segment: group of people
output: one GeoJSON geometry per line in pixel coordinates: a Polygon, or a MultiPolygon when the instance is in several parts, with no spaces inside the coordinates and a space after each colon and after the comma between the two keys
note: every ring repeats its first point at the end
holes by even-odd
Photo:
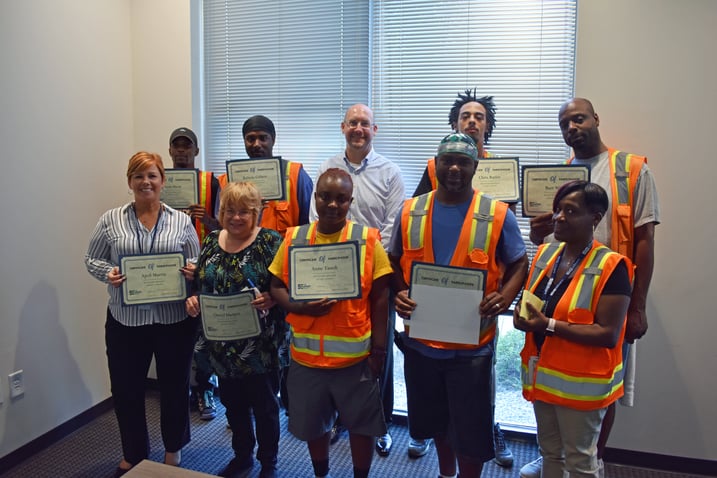
{"type": "MultiPolygon", "coordinates": [[[[652,272],[654,227],[660,220],[655,186],[645,158],[607,148],[599,138],[599,118],[588,99],[573,98],[561,107],[558,121],[565,140],[575,153],[572,163],[590,165],[593,183],[574,182],[564,185],[555,196],[552,213],[531,219],[531,240],[540,246],[531,266],[512,207],[473,188],[472,179],[479,160],[491,156],[484,148],[496,126],[493,99],[467,90],[456,98],[448,118],[454,132],[442,139],[414,195],[407,201],[399,167],[372,149],[377,127],[370,107],[359,104],[349,107],[340,126],[346,140],[345,151],[321,164],[315,185],[300,163],[284,161],[286,196],[284,201],[264,201],[255,185],[200,171],[200,203],[182,213],[162,203],[160,196],[166,177],[160,156],[140,151],[130,159],[126,177],[135,200],[102,215],[93,233],[85,260],[89,272],[109,287],[105,336],[112,393],[124,452],[115,476],[120,476],[150,454],[144,406],[144,381],[153,355],[156,359],[166,464],[180,465],[182,448],[189,440],[190,365],[199,336],[196,378],[204,418],[213,411],[210,374],[219,376],[219,396],[225,408],[235,455],[219,476],[240,477],[259,460],[262,478],[278,476],[279,409],[285,406],[291,434],[307,443],[315,477],[329,476],[329,450],[339,424],[348,430],[355,477],[368,477],[374,450],[385,457],[393,445],[388,429],[393,411],[393,342],[403,351],[410,435],[409,456],[420,457],[435,443],[440,478],[480,476],[484,463],[492,459],[504,467],[514,463],[494,418],[497,321],[525,288],[543,300],[542,308],[527,304],[528,314],[521,317],[516,306],[512,323],[527,336],[521,356],[524,397],[534,403],[541,457],[521,469],[521,477],[602,476],[602,457],[618,397],[629,398],[635,347],[627,347],[646,332],[645,302],[652,272]],[[468,344],[412,337],[409,323],[418,303],[410,295],[411,267],[416,262],[485,270],[483,296],[475,311],[480,331],[468,344]],[[355,299],[292,301],[288,288],[292,278],[289,247],[356,241],[359,246],[361,295],[355,299]],[[180,271],[192,285],[186,302],[124,306],[119,289],[126,278],[118,268],[120,255],[182,252],[188,261],[180,271]],[[223,295],[256,290],[252,305],[263,319],[260,335],[235,341],[202,341],[199,294],[223,295]],[[406,330],[394,335],[396,313],[404,320],[406,330]]],[[[250,158],[272,158],[276,132],[270,119],[260,115],[249,118],[243,128],[246,151],[250,158]]],[[[199,151],[195,133],[180,127],[170,135],[170,154],[175,168],[191,168],[199,151]]]]}

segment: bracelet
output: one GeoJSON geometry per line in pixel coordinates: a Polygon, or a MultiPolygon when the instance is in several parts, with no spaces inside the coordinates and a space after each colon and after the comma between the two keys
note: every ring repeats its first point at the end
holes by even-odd
{"type": "Polygon", "coordinates": [[[552,336],[555,332],[556,320],[553,318],[548,318],[548,323],[545,330],[545,335],[548,336],[552,336]]]}

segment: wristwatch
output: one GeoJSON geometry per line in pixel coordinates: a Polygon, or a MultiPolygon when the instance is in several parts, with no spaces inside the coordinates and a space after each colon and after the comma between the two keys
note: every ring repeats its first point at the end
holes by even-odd
{"type": "Polygon", "coordinates": [[[554,335],[555,331],[556,320],[553,318],[548,318],[548,323],[544,332],[545,336],[550,336],[554,335]]]}

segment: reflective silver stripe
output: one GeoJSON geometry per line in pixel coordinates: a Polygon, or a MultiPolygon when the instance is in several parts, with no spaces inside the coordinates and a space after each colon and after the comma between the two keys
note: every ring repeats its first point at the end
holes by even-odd
{"type": "Polygon", "coordinates": [[[409,217],[413,219],[408,223],[409,228],[407,236],[408,246],[409,249],[418,249],[423,247],[422,234],[421,235],[422,230],[425,230],[425,223],[428,212],[426,207],[428,200],[432,197],[432,193],[428,193],[414,198],[409,213],[409,217]]]}
{"type": "Polygon", "coordinates": [[[295,237],[291,241],[291,245],[307,245],[309,241],[310,224],[306,224],[298,227],[298,232],[297,230],[295,237]]]}
{"type": "Polygon", "coordinates": [[[616,179],[618,197],[617,200],[618,204],[629,204],[629,174],[627,168],[629,167],[627,163],[628,153],[620,151],[616,153],[615,166],[615,181],[616,179]]]}
{"type": "Polygon", "coordinates": [[[532,290],[542,273],[548,266],[548,262],[558,249],[562,243],[552,242],[547,245],[543,250],[542,254],[538,258],[535,265],[534,269],[535,269],[530,279],[530,282],[528,286],[528,290],[532,290]]]}
{"type": "Polygon", "coordinates": [[[551,373],[544,368],[539,367],[536,376],[535,388],[547,391],[555,395],[574,400],[592,401],[606,398],[614,392],[620,385],[623,381],[624,371],[621,364],[617,366],[611,379],[604,380],[600,379],[591,379],[583,377],[577,377],[573,380],[568,380],[564,374],[551,373]]]}
{"type": "Polygon", "coordinates": [[[307,353],[313,355],[320,355],[320,350],[321,341],[319,337],[314,336],[298,335],[294,334],[292,337],[292,342],[294,347],[301,350],[302,352],[307,353]]]}
{"type": "Polygon", "coordinates": [[[352,357],[364,355],[369,352],[371,343],[370,335],[362,340],[347,339],[339,340],[331,340],[325,336],[324,341],[324,356],[343,357],[352,357]]]}
{"type": "Polygon", "coordinates": [[[474,249],[479,249],[484,251],[488,249],[487,238],[488,240],[488,231],[494,217],[491,213],[491,208],[493,200],[481,194],[479,196],[478,211],[473,213],[473,220],[476,221],[474,241],[472,247],[474,249]]]}
{"type": "Polygon", "coordinates": [[[353,224],[351,228],[351,233],[347,240],[352,241],[356,241],[360,247],[365,246],[366,242],[363,236],[364,230],[364,226],[356,224],[353,224]]]}
{"type": "Polygon", "coordinates": [[[601,247],[594,251],[594,256],[589,265],[588,263],[582,272],[582,283],[578,290],[578,295],[575,304],[575,308],[593,310],[592,305],[595,286],[599,280],[602,273],[601,262],[604,257],[611,252],[607,247],[601,247]]]}
{"type": "MultiPolygon", "coordinates": [[[[347,338],[334,340],[324,336],[324,342],[323,355],[337,357],[351,357],[362,356],[369,352],[371,343],[370,333],[365,339],[360,338],[352,339],[347,338]]],[[[295,334],[292,338],[294,348],[299,350],[303,353],[317,356],[321,355],[321,338],[314,335],[295,334]]]]}

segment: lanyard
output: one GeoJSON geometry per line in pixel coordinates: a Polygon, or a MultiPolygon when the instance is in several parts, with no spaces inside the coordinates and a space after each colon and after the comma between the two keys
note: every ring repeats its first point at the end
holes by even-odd
{"type": "Polygon", "coordinates": [[[552,269],[551,274],[544,290],[544,298],[543,312],[545,313],[548,303],[555,293],[564,282],[570,278],[592,247],[592,240],[581,252],[579,256],[571,263],[568,270],[552,288],[551,287],[554,281],[565,250],[565,248],[561,251],[552,269]]]}
{"type": "MultiPolygon", "coordinates": [[[[135,229],[135,233],[140,254],[143,254],[143,248],[142,244],[140,228],[143,227],[137,215],[136,210],[133,204],[133,211],[135,215],[136,221],[135,229]]],[[[156,237],[159,229],[163,211],[163,207],[160,208],[157,221],[153,229],[151,241],[149,250],[148,254],[152,253],[155,242],[156,237]]]]}

